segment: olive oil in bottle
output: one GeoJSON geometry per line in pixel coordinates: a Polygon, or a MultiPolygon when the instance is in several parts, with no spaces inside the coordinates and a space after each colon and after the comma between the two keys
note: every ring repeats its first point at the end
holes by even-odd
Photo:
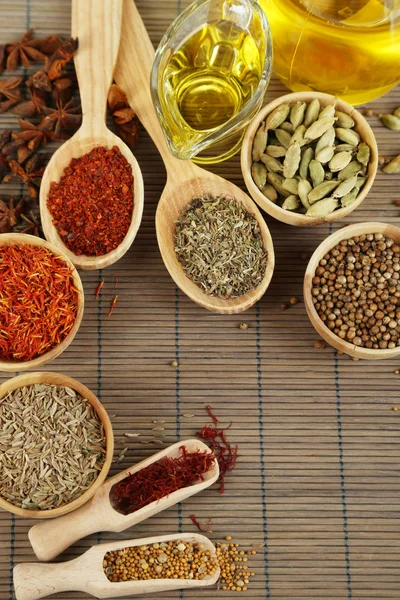
{"type": "Polygon", "coordinates": [[[270,23],[274,47],[274,70],[285,84],[293,91],[317,90],[339,96],[354,105],[370,101],[386,93],[400,81],[400,0],[258,0],[270,23]]]}
{"type": "Polygon", "coordinates": [[[168,134],[170,144],[181,157],[192,156],[191,150],[196,143],[234,119],[250,101],[256,92],[263,71],[265,58],[264,35],[262,29],[256,37],[233,23],[221,19],[207,23],[187,37],[180,46],[172,51],[158,79],[158,95],[160,99],[164,129],[168,134]]]}

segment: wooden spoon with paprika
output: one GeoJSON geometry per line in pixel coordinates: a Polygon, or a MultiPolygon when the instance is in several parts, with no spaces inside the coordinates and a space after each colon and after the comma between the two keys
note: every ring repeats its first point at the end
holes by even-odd
{"type": "Polygon", "coordinates": [[[40,207],[43,230],[47,239],[72,261],[76,267],[84,269],[98,269],[106,267],[114,263],[124,255],[133,242],[141,222],[144,196],[142,172],[134,156],[126,144],[106,127],[105,121],[107,98],[112,79],[119,46],[122,16],[122,0],[72,0],[72,37],[78,37],[79,47],[74,59],[79,85],[83,114],[82,125],[75,135],[66,142],[55,152],[46,169],[42,180],[40,192],[40,207]],[[132,168],[134,180],[134,206],[131,223],[126,235],[122,242],[117,248],[106,254],[97,256],[76,255],[65,245],[53,223],[52,217],[46,205],[51,182],[58,182],[72,159],[88,153],[94,148],[99,146],[110,148],[117,146],[132,168]]]}
{"type": "Polygon", "coordinates": [[[238,313],[246,310],[261,298],[267,289],[271,280],[274,268],[274,251],[271,235],[261,214],[252,199],[238,187],[224,179],[195,165],[191,161],[177,159],[169,151],[154,108],[150,91],[150,74],[154,53],[154,49],[143,22],[133,0],[124,0],[124,12],[121,36],[121,43],[115,73],[115,81],[126,92],[129,103],[153,140],[163,159],[167,172],[167,182],[160,199],[156,215],[156,226],[158,242],[162,257],[171,276],[179,287],[195,302],[211,311],[219,313],[238,313]],[[263,280],[257,288],[239,297],[226,299],[205,294],[201,289],[186,276],[176,256],[174,244],[175,223],[191,199],[208,194],[214,196],[223,195],[233,197],[244,205],[246,209],[256,217],[268,256],[267,267],[263,280]]]}

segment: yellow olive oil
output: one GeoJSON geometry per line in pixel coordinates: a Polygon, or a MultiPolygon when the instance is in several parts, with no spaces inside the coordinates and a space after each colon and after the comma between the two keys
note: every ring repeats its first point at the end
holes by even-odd
{"type": "Polygon", "coordinates": [[[386,93],[400,81],[400,0],[259,0],[271,26],[274,48],[274,71],[292,91],[318,90],[338,96],[353,104],[368,102],[386,93]]]}
{"type": "Polygon", "coordinates": [[[184,151],[234,118],[249,102],[257,89],[263,70],[265,49],[262,42],[264,34],[260,31],[257,40],[245,30],[230,22],[219,20],[203,26],[188,37],[179,47],[172,51],[159,78],[159,95],[163,113],[164,125],[173,144],[178,151],[184,151]]]}

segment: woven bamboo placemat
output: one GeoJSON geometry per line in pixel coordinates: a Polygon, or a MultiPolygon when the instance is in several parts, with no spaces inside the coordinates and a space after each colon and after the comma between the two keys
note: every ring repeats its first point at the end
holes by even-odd
{"type": "MultiPolygon", "coordinates": [[[[75,342],[48,369],[74,376],[92,389],[101,399],[112,418],[116,439],[116,454],[127,445],[126,459],[112,470],[113,474],[162,448],[155,440],[153,427],[164,426],[163,444],[193,436],[208,419],[204,406],[209,402],[224,423],[233,422],[229,438],[239,444],[240,457],[236,470],[228,477],[224,496],[215,487],[121,534],[100,534],[76,543],[61,559],[78,556],[95,542],[195,530],[188,516],[193,512],[201,522],[212,516],[210,537],[217,542],[228,534],[242,544],[264,544],[250,563],[256,575],[245,595],[252,598],[278,600],[397,600],[400,596],[400,541],[399,414],[391,410],[398,402],[399,380],[394,373],[400,361],[356,362],[330,348],[314,350],[316,335],[301,303],[283,312],[279,305],[294,295],[300,297],[306,263],[299,255],[312,252],[332,229],[328,226],[309,229],[291,228],[268,218],[276,250],[276,268],[271,287],[260,303],[243,316],[216,316],[196,306],[174,286],[159,256],[154,227],[155,209],[165,181],[163,163],[143,130],[136,154],[143,171],[146,192],[143,222],[132,249],[119,263],[103,272],[82,273],[86,296],[85,317],[75,342]],[[119,300],[112,318],[107,318],[116,276],[119,281],[119,300]],[[104,292],[97,303],[93,294],[102,276],[105,280],[104,292]],[[125,438],[124,432],[140,432],[139,438],[125,438]],[[247,331],[238,328],[241,320],[249,324],[247,331]],[[180,366],[170,366],[175,358],[180,366]]],[[[32,26],[40,36],[51,33],[70,34],[70,0],[0,0],[0,41],[10,41],[32,26]]],[[[35,560],[26,534],[32,523],[0,511],[0,599],[13,600],[12,567],[19,562],[35,560]]],[[[378,220],[400,225],[400,215],[392,200],[400,199],[400,176],[379,173],[371,193],[361,206],[343,222],[334,224],[333,230],[353,221],[378,220]]],[[[136,1],[155,46],[172,19],[187,3],[176,0],[140,0],[136,1]]],[[[396,155],[400,150],[400,135],[383,128],[376,116],[370,118],[382,155],[396,155]]],[[[243,187],[238,157],[215,168],[217,172],[243,187]]],[[[400,88],[370,105],[375,113],[386,112],[400,105],[400,88]]],[[[215,588],[194,592],[164,594],[158,598],[214,599],[215,588]]],[[[268,89],[267,102],[287,91],[274,79],[268,89]]],[[[0,115],[0,129],[14,125],[14,117],[0,115]]],[[[52,597],[79,600],[88,596],[74,592],[52,597]]],[[[219,591],[227,600],[235,594],[219,591]]]]}

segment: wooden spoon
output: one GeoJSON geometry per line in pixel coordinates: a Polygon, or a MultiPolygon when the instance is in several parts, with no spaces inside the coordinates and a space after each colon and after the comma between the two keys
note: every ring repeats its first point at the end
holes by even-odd
{"type": "Polygon", "coordinates": [[[121,44],[114,76],[116,81],[125,91],[130,104],[147,130],[162,156],[167,172],[167,183],[161,196],[156,215],[157,238],[161,254],[168,271],[176,283],[191,299],[209,310],[219,313],[238,313],[248,309],[263,296],[269,285],[274,269],[274,253],[272,239],[265,222],[255,204],[245,193],[236,186],[220,177],[201,168],[186,160],[179,160],[170,153],[154,109],[149,86],[154,50],[142,20],[133,0],[124,0],[124,15],[121,34],[121,44]],[[182,211],[193,197],[208,194],[233,196],[245,206],[258,220],[265,247],[268,253],[268,262],[264,278],[258,287],[245,295],[227,300],[207,295],[195,284],[187,278],[176,256],[174,245],[175,224],[182,211]]]}
{"type": "Polygon", "coordinates": [[[55,152],[46,169],[42,180],[40,192],[40,207],[43,230],[47,239],[52,243],[78,267],[85,269],[98,269],[109,266],[121,258],[131,246],[141,222],[144,196],[142,175],[138,163],[127,145],[105,126],[105,117],[107,97],[111,82],[119,45],[122,14],[122,0],[72,0],[72,36],[78,37],[79,47],[74,59],[79,85],[83,114],[82,124],[78,132],[55,152]],[[113,251],[101,256],[77,256],[66,247],[53,223],[52,217],[47,207],[47,200],[51,182],[58,182],[72,158],[77,158],[99,146],[112,147],[117,146],[132,168],[134,180],[134,208],[130,227],[122,243],[113,251]]]}
{"type": "Polygon", "coordinates": [[[63,563],[50,564],[24,563],[17,565],[14,569],[14,584],[17,600],[36,600],[55,593],[67,591],[81,591],[100,598],[106,598],[119,597],[180,589],[197,588],[214,585],[220,577],[220,571],[218,567],[213,575],[207,575],[203,580],[185,579],[154,579],[142,581],[110,582],[103,571],[103,559],[105,554],[110,551],[120,550],[130,546],[135,546],[179,540],[201,544],[215,556],[217,551],[211,541],[204,536],[197,534],[180,533],[172,535],[131,540],[125,540],[93,546],[81,556],[73,560],[63,563]]]}
{"type": "Polygon", "coordinates": [[[76,541],[95,532],[102,531],[120,532],[141,522],[175,504],[182,501],[212,485],[219,478],[219,467],[216,460],[214,467],[204,475],[204,480],[175,492],[157,502],[153,502],[129,515],[122,514],[113,507],[111,499],[112,495],[111,490],[114,485],[129,475],[136,472],[166,456],[173,457],[180,455],[180,448],[183,444],[191,453],[197,450],[210,452],[209,447],[199,440],[193,439],[178,442],[118,474],[106,481],[89,501],[77,510],[60,518],[35,525],[30,530],[28,535],[35,553],[40,560],[46,561],[51,560],[76,541]]]}

